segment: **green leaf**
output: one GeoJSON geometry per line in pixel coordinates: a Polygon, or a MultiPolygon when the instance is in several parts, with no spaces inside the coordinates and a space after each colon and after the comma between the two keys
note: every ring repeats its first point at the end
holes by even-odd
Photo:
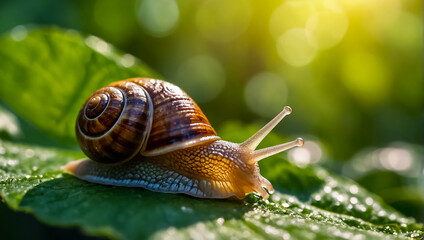
{"type": "MultiPolygon", "coordinates": [[[[358,186],[358,194],[352,194],[347,190],[356,183],[341,177],[337,177],[320,168],[306,169],[306,175],[315,176],[322,184],[309,194],[310,200],[300,201],[305,196],[275,192],[268,201],[255,194],[249,194],[245,200],[222,200],[198,199],[183,195],[157,193],[141,189],[105,186],[82,181],[61,172],[60,167],[68,161],[81,157],[79,153],[70,152],[0,141],[0,195],[8,205],[17,210],[22,210],[33,213],[43,222],[58,226],[77,226],[92,235],[126,239],[150,238],[155,239],[169,238],[176,239],[194,238],[202,236],[216,236],[220,238],[234,237],[247,239],[258,238],[271,238],[280,239],[285,236],[290,236],[294,239],[329,239],[333,238],[346,239],[379,239],[383,238],[402,239],[409,237],[419,238],[422,226],[403,216],[381,203],[379,199],[358,186]],[[355,195],[359,202],[350,209],[337,197],[342,196],[346,198],[355,195]],[[372,199],[372,204],[366,204],[368,198],[372,199]],[[319,195],[322,202],[316,200],[319,195]],[[330,185],[332,190],[326,190],[330,185]]],[[[280,174],[298,172],[302,174],[303,170],[282,160],[275,158],[287,169],[280,174]]],[[[285,189],[283,182],[274,182],[278,189],[285,189]]],[[[301,174],[296,178],[303,179],[301,174]]]]}
{"type": "MultiPolygon", "coordinates": [[[[12,209],[29,212],[45,223],[61,227],[78,227],[88,234],[121,239],[146,239],[228,238],[245,239],[405,239],[422,237],[423,226],[397,212],[382,202],[380,198],[367,191],[351,180],[330,173],[318,166],[298,167],[277,155],[260,162],[261,173],[272,182],[277,191],[266,201],[258,195],[250,194],[243,200],[218,200],[193,198],[185,195],[157,193],[137,188],[125,188],[92,184],[63,173],[60,168],[69,161],[84,157],[80,152],[39,146],[38,142],[46,142],[50,138],[74,145],[73,128],[76,114],[86,97],[94,90],[112,81],[131,77],[156,75],[135,58],[117,52],[112,46],[93,36],[83,37],[74,31],[67,31],[54,28],[37,29],[33,31],[23,28],[19,36],[6,35],[0,38],[0,58],[2,74],[1,78],[0,100],[8,106],[3,112],[10,110],[17,114],[15,118],[8,113],[9,122],[15,122],[24,138],[18,138],[12,129],[0,129],[0,137],[9,141],[0,140],[0,198],[12,209]],[[33,133],[34,146],[10,141],[29,139],[33,133]],[[131,59],[136,62],[128,68],[128,63],[131,59]],[[49,137],[43,135],[38,129],[46,133],[49,137]]],[[[219,132],[223,139],[239,142],[247,138],[257,127],[228,122],[219,132]]],[[[272,133],[261,146],[268,146],[280,143],[284,140],[272,133]]]]}
{"type": "Polygon", "coordinates": [[[31,30],[31,28],[21,26],[20,33],[5,34],[0,40],[1,85],[0,90],[0,99],[10,107],[20,116],[57,140],[67,143],[76,144],[74,126],[76,117],[83,103],[94,91],[111,82],[133,77],[157,77],[157,75],[133,56],[121,53],[109,44],[94,36],[84,37],[72,30],[64,30],[54,27],[31,30]]]}

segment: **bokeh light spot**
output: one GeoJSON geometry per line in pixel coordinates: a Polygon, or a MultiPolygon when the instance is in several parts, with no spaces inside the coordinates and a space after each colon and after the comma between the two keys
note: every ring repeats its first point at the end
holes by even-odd
{"type": "Polygon", "coordinates": [[[375,202],[374,201],[371,197],[367,197],[365,200],[365,202],[367,205],[371,205],[375,202]]]}
{"type": "Polygon", "coordinates": [[[262,72],[252,77],[246,85],[245,90],[245,99],[247,104],[251,110],[260,115],[266,117],[273,117],[277,113],[281,111],[286,103],[288,93],[286,84],[285,84],[284,80],[277,75],[273,73],[267,72],[262,72]]]}
{"type": "Polygon", "coordinates": [[[301,28],[295,28],[285,32],[277,41],[277,48],[279,56],[288,64],[297,67],[306,65],[312,61],[315,58],[317,51],[316,47],[312,45],[308,38],[310,34],[308,30],[301,28]]]}
{"type": "Polygon", "coordinates": [[[0,110],[0,132],[5,132],[9,134],[13,137],[15,137],[21,133],[20,131],[20,127],[17,119],[14,115],[6,112],[1,111],[1,108],[0,110]]]}
{"type": "Polygon", "coordinates": [[[328,0],[324,1],[317,1],[316,7],[316,11],[309,18],[306,24],[306,28],[311,34],[308,35],[310,41],[319,49],[326,49],[331,47],[335,45],[342,40],[348,28],[348,19],[342,7],[336,2],[332,0],[328,0]]]}
{"type": "Polygon", "coordinates": [[[312,163],[315,163],[320,161],[322,157],[322,150],[321,148],[316,142],[312,141],[305,141],[303,146],[301,147],[291,149],[288,153],[288,160],[295,164],[302,167],[312,163]]]}
{"type": "Polygon", "coordinates": [[[270,22],[270,31],[274,38],[278,38],[280,36],[286,31],[293,28],[304,28],[307,21],[314,12],[314,8],[312,2],[308,1],[287,1],[275,10],[271,17],[270,22]]]}
{"type": "Polygon", "coordinates": [[[21,41],[25,39],[28,33],[26,26],[18,25],[12,29],[10,35],[11,33],[11,38],[16,41],[21,41]]]}
{"type": "Polygon", "coordinates": [[[140,25],[145,29],[146,33],[152,36],[157,37],[163,37],[167,36],[172,33],[175,29],[178,23],[179,19],[179,9],[177,3],[173,0],[140,0],[137,4],[137,18],[140,25]]]}
{"type": "Polygon", "coordinates": [[[124,54],[122,57],[120,62],[122,66],[127,67],[127,68],[133,66],[135,63],[135,57],[133,55],[129,54],[124,54]]]}
{"type": "Polygon", "coordinates": [[[311,159],[311,154],[308,150],[303,148],[299,148],[294,151],[293,150],[290,154],[289,160],[290,158],[292,162],[299,166],[305,166],[309,164],[311,159]]]}
{"type": "Polygon", "coordinates": [[[177,71],[173,82],[179,86],[198,102],[208,102],[215,98],[222,90],[225,84],[226,78],[224,69],[219,61],[212,57],[207,55],[202,55],[193,57],[182,63],[182,64],[177,71]]]}
{"type": "Polygon", "coordinates": [[[401,142],[396,142],[387,147],[374,149],[365,149],[354,156],[350,162],[343,167],[343,173],[348,176],[356,178],[373,171],[376,170],[392,171],[404,176],[413,177],[420,176],[422,167],[421,154],[422,149],[418,150],[412,145],[401,142]]]}
{"type": "Polygon", "coordinates": [[[419,16],[406,12],[402,12],[399,16],[398,21],[395,21],[389,28],[385,28],[386,32],[384,36],[384,39],[389,42],[392,46],[401,50],[401,51],[413,53],[421,53],[422,51],[423,45],[421,44],[423,40],[423,35],[422,20],[419,16]]]}
{"type": "Polygon", "coordinates": [[[396,0],[374,0],[370,1],[364,1],[360,8],[364,14],[362,17],[368,18],[368,21],[362,21],[364,28],[368,30],[369,33],[377,37],[382,34],[396,22],[400,20],[398,17],[401,12],[402,6],[404,1],[396,0]]]}
{"type": "Polygon", "coordinates": [[[357,194],[359,190],[358,186],[354,185],[351,185],[349,188],[350,193],[355,194],[357,194]]]}
{"type": "Polygon", "coordinates": [[[96,51],[104,55],[107,55],[111,53],[111,48],[108,43],[101,39],[95,36],[90,36],[86,38],[85,43],[90,47],[96,51]]]}
{"type": "Polygon", "coordinates": [[[400,148],[385,148],[380,152],[379,157],[380,162],[383,167],[389,170],[402,171],[409,169],[412,165],[412,157],[408,150],[400,148]]]}
{"type": "Polygon", "coordinates": [[[203,2],[196,15],[196,23],[198,30],[203,36],[209,40],[217,42],[227,42],[232,40],[242,34],[247,28],[249,24],[251,16],[251,7],[249,1],[239,0],[233,0],[229,1],[225,0],[211,0],[203,2]]]}
{"type": "Polygon", "coordinates": [[[350,50],[342,65],[342,81],[349,91],[359,100],[365,105],[370,106],[378,105],[380,103],[384,102],[389,95],[389,89],[391,84],[387,70],[388,69],[377,55],[373,55],[372,53],[350,50]]]}

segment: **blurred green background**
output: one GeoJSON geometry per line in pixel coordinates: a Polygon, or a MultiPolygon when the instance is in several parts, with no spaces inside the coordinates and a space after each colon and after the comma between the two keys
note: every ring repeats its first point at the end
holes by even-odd
{"type": "MultiPolygon", "coordinates": [[[[422,222],[423,188],[423,149],[422,144],[423,122],[423,47],[422,0],[322,0],[318,1],[190,0],[89,1],[85,0],[70,1],[32,1],[16,0],[0,2],[0,34],[10,31],[18,38],[24,24],[54,25],[73,29],[99,37],[128,53],[128,65],[134,60],[132,55],[141,59],[169,81],[180,86],[195,99],[218,132],[230,122],[237,121],[262,125],[289,104],[293,109],[294,113],[274,130],[278,133],[293,138],[301,136],[306,140],[304,148],[297,148],[286,153],[289,160],[299,165],[318,164],[354,179],[383,198],[386,202],[406,215],[411,216],[422,222]]],[[[0,113],[0,128],[8,128],[13,134],[13,128],[6,113],[0,113]]]]}

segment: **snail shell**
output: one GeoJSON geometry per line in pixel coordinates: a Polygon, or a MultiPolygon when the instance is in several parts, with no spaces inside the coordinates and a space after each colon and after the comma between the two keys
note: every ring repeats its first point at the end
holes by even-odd
{"type": "Polygon", "coordinates": [[[178,87],[167,82],[159,80],[137,78],[113,83],[93,93],[85,103],[77,118],[76,131],[77,138],[82,150],[90,159],[103,163],[114,163],[121,162],[131,159],[138,153],[145,156],[154,156],[170,152],[174,150],[202,144],[220,139],[206,117],[194,101],[178,87]]]}
{"type": "Polygon", "coordinates": [[[293,147],[303,145],[303,140],[299,138],[293,141],[264,149],[255,150],[264,137],[287,115],[291,113],[291,108],[287,107],[266,125],[243,143],[237,144],[221,140],[205,116],[195,102],[180,88],[170,83],[160,80],[144,78],[133,78],[112,83],[92,94],[85,103],[78,115],[76,126],[76,134],[80,147],[89,158],[71,162],[64,166],[63,169],[81,179],[102,184],[131,187],[140,187],[159,192],[174,193],[182,193],[197,197],[208,198],[225,198],[235,196],[241,199],[247,193],[256,192],[265,198],[270,197],[263,187],[272,193],[273,188],[270,182],[260,175],[257,161],[293,147]]]}

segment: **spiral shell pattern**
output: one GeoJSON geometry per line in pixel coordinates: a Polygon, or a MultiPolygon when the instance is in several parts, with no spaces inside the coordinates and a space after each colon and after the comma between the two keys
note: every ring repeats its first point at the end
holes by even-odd
{"type": "Polygon", "coordinates": [[[152,122],[153,107],[149,96],[144,88],[134,83],[122,81],[101,89],[92,94],[85,103],[78,116],[76,126],[76,135],[81,148],[86,155],[93,160],[103,163],[114,163],[126,161],[134,156],[144,148],[151,128],[152,122]]]}
{"type": "Polygon", "coordinates": [[[112,83],[91,95],[85,103],[78,116],[76,127],[76,135],[81,148],[86,155],[93,160],[103,163],[116,163],[125,161],[130,159],[138,153],[144,156],[155,156],[190,147],[215,141],[220,139],[205,116],[195,102],[183,91],[178,87],[170,83],[160,80],[145,78],[134,78],[112,83]]]}

